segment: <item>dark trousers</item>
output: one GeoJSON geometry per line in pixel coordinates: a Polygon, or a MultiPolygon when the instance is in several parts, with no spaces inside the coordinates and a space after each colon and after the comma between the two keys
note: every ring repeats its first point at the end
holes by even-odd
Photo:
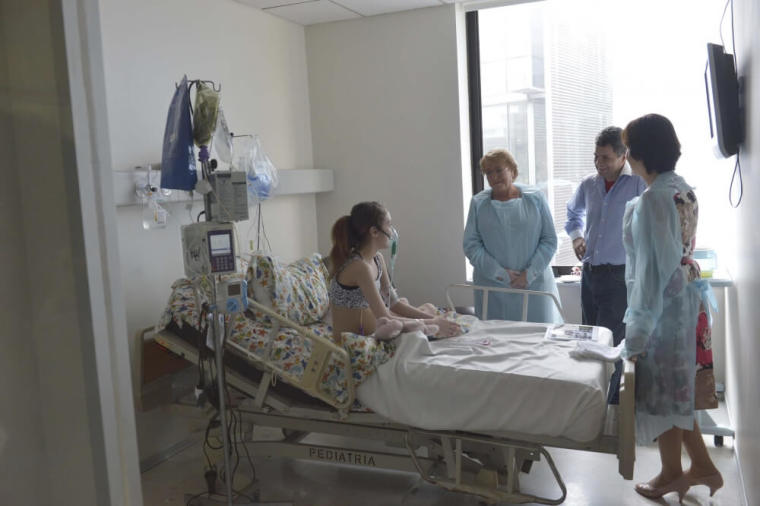
{"type": "MultiPolygon", "coordinates": [[[[617,346],[625,336],[625,326],[623,319],[627,306],[627,294],[625,282],[625,265],[596,265],[584,264],[581,283],[581,296],[583,324],[605,327],[611,330],[613,334],[614,345],[617,346]]],[[[607,402],[611,404],[618,404],[619,387],[622,370],[622,361],[617,361],[610,383],[607,402]]]]}

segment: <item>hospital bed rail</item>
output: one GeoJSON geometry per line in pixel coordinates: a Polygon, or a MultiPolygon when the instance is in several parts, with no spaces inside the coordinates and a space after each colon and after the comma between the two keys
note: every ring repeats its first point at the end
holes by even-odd
{"type": "MultiPolygon", "coordinates": [[[[351,380],[353,373],[350,358],[347,351],[326,338],[318,335],[312,331],[284,317],[267,307],[253,300],[248,299],[249,308],[265,314],[274,320],[270,332],[270,345],[282,326],[292,328],[303,338],[311,341],[311,353],[301,377],[290,373],[270,360],[271,346],[266,349],[265,356],[259,356],[232,342],[227,341],[225,347],[233,349],[255,363],[258,368],[263,371],[266,381],[259,382],[259,391],[256,397],[258,408],[262,407],[268,385],[275,382],[278,377],[309,395],[327,404],[336,410],[339,417],[345,418],[355,401],[355,383],[351,380]],[[323,392],[319,387],[322,378],[331,356],[335,356],[346,380],[346,396],[342,401],[323,392]]],[[[154,341],[185,359],[189,354],[184,350],[173,349],[171,342],[167,340],[167,332],[150,326],[137,332],[135,339],[138,344],[138,367],[135,372],[141,379],[142,375],[141,364],[142,350],[146,333],[155,332],[154,341]]],[[[140,407],[142,403],[141,395],[135,395],[136,406],[140,407]]],[[[239,389],[239,380],[235,386],[239,389]]]]}
{"type": "MultiPolygon", "coordinates": [[[[275,320],[279,324],[293,329],[302,337],[309,339],[312,344],[311,353],[302,377],[295,376],[274,365],[271,361],[264,359],[248,352],[249,357],[272,373],[278,375],[292,385],[315,397],[337,409],[341,417],[345,417],[355,400],[355,386],[352,380],[353,376],[350,359],[347,351],[326,338],[318,335],[312,331],[286,318],[255,300],[248,299],[249,306],[275,320]],[[328,364],[331,355],[336,356],[346,379],[346,398],[341,401],[326,394],[319,389],[320,381],[328,364]]],[[[279,329],[276,324],[273,328],[272,333],[276,333],[279,329]]]]}
{"type": "Polygon", "coordinates": [[[479,290],[483,292],[482,314],[477,316],[482,320],[486,319],[486,310],[488,307],[488,300],[489,292],[508,293],[522,295],[522,314],[521,321],[527,321],[529,295],[550,297],[554,303],[562,318],[563,322],[566,321],[564,313],[560,302],[557,296],[550,292],[539,291],[504,287],[496,287],[480,285],[476,285],[471,283],[455,283],[448,286],[445,292],[446,301],[449,309],[454,310],[455,306],[451,298],[450,292],[452,288],[464,288],[474,291],[479,290]]]}

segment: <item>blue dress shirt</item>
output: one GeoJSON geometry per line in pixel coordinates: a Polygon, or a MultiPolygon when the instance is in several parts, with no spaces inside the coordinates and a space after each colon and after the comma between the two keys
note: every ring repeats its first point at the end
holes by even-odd
{"type": "Polygon", "coordinates": [[[572,240],[583,236],[586,242],[586,253],[581,261],[595,265],[607,264],[620,265],[625,264],[626,257],[622,239],[622,224],[626,203],[644,192],[646,184],[641,177],[632,174],[627,162],[614,184],[607,193],[604,178],[595,173],[584,178],[567,204],[567,220],[564,228],[572,240]]]}

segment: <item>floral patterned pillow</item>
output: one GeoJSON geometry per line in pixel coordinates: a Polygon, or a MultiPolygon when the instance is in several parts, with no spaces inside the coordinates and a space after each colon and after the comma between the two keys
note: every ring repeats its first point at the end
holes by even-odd
{"type": "MultiPolygon", "coordinates": [[[[329,300],[327,280],[328,275],[327,270],[319,254],[315,254],[310,257],[298,260],[286,266],[282,266],[276,259],[265,255],[256,255],[252,257],[247,276],[249,284],[249,296],[283,316],[303,325],[321,321],[329,309],[329,300]]],[[[270,323],[268,317],[257,314],[264,322],[270,323]]]]}
{"type": "MultiPolygon", "coordinates": [[[[254,254],[251,257],[248,268],[246,272],[246,278],[248,285],[248,298],[257,302],[270,309],[275,310],[273,303],[273,287],[275,282],[274,273],[275,270],[274,265],[275,261],[272,257],[254,254]]],[[[252,306],[249,308],[257,321],[270,325],[272,324],[271,318],[252,306]]]]}
{"type": "Polygon", "coordinates": [[[163,329],[173,320],[180,329],[187,323],[192,327],[199,325],[200,314],[194,289],[191,282],[186,279],[179,279],[173,283],[171,287],[172,291],[166,306],[157,326],[157,329],[163,329]]]}

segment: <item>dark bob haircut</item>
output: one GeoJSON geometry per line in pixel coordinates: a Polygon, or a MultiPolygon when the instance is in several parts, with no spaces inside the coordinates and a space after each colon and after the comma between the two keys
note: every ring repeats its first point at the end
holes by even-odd
{"type": "Polygon", "coordinates": [[[602,130],[597,136],[595,140],[596,146],[599,147],[610,146],[613,150],[615,154],[619,157],[625,154],[626,148],[622,141],[621,135],[622,133],[622,128],[611,126],[602,130]]]}
{"type": "Polygon", "coordinates": [[[622,138],[629,151],[629,157],[642,162],[648,173],[662,173],[675,170],[675,165],[681,154],[681,146],[671,122],[666,117],[656,114],[647,114],[630,122],[623,131],[622,138]]]}

